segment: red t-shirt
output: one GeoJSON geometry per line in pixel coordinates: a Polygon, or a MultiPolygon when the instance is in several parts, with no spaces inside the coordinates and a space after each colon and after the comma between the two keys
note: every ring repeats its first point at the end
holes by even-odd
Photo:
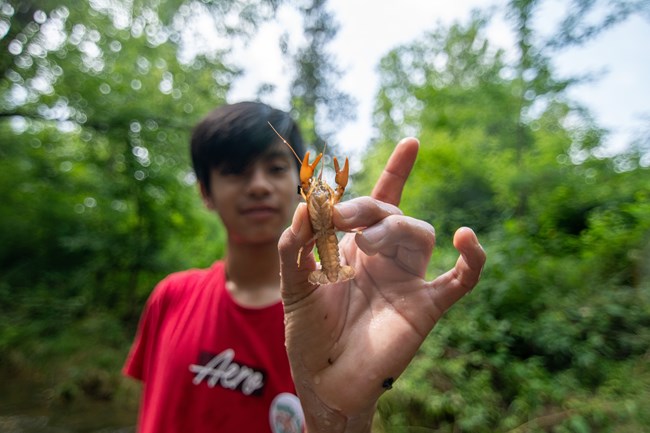
{"type": "Polygon", "coordinates": [[[235,303],[225,286],[226,279],[223,262],[216,262],[211,268],[204,270],[191,270],[170,275],[159,284],[149,298],[142,316],[136,338],[123,370],[125,374],[144,381],[138,426],[138,431],[142,433],[176,432],[180,433],[221,432],[261,433],[301,431],[304,424],[302,414],[297,400],[284,345],[283,312],[281,302],[262,308],[247,308],[235,303]]]}

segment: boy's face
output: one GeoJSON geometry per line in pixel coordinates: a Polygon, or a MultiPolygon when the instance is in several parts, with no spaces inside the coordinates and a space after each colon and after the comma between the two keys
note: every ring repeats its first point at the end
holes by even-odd
{"type": "Polygon", "coordinates": [[[226,169],[213,168],[210,175],[210,192],[202,185],[201,190],[205,204],[208,208],[217,212],[225,226],[231,242],[257,244],[272,242],[276,243],[284,229],[289,225],[300,197],[297,193],[298,175],[292,153],[283,143],[277,143],[268,149],[240,172],[231,172],[226,169]]]}

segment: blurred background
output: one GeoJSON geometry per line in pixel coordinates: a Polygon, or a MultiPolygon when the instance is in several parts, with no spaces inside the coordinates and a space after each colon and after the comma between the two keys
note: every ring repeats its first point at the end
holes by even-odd
{"type": "Polygon", "coordinates": [[[155,284],[169,272],[208,265],[223,255],[224,231],[200,203],[187,149],[191,127],[215,105],[246,99],[260,100],[293,112],[311,146],[335,156],[352,156],[354,173],[348,197],[367,194],[396,142],[408,134],[421,138],[421,152],[401,203],[405,213],[432,223],[439,241],[430,266],[431,277],[450,267],[457,256],[450,242],[457,226],[474,227],[489,255],[480,285],[445,316],[393,390],[381,399],[375,427],[376,432],[650,432],[650,191],[650,2],[637,0],[534,0],[433,2],[429,1],[257,0],[97,0],[73,2],[50,0],[0,0],[0,432],[133,432],[140,387],[119,374],[145,300],[155,284]]]}

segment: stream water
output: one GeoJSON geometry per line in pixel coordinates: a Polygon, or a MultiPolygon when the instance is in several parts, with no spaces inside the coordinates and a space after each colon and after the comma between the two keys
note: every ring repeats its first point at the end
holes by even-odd
{"type": "Polygon", "coordinates": [[[114,401],[101,401],[89,400],[70,403],[55,403],[48,400],[48,386],[22,377],[2,374],[0,378],[0,433],[134,433],[137,414],[133,408],[129,408],[114,401]]]}

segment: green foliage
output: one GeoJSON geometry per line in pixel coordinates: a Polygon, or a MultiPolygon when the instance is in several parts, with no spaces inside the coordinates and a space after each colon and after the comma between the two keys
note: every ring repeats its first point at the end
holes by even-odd
{"type": "MultiPolygon", "coordinates": [[[[223,253],[224,236],[220,227],[200,203],[188,159],[189,129],[209,110],[223,101],[237,70],[223,61],[223,51],[202,52],[186,57],[181,25],[191,22],[196,9],[180,8],[180,4],[143,1],[130,5],[57,2],[3,2],[0,18],[9,30],[1,39],[0,84],[0,194],[4,198],[0,211],[0,261],[3,270],[0,285],[0,359],[19,349],[27,350],[34,339],[53,339],[84,321],[96,308],[109,312],[132,333],[144,301],[155,284],[169,272],[193,266],[205,266],[223,253]]],[[[244,23],[237,33],[272,14],[275,3],[251,0],[250,6],[261,6],[243,14],[244,2],[214,2],[207,6],[219,18],[237,12],[244,23]]],[[[225,34],[234,34],[229,29],[218,27],[225,34]]]]}
{"type": "MultiPolygon", "coordinates": [[[[422,147],[401,201],[404,213],[427,220],[436,227],[439,251],[434,258],[449,267],[456,257],[449,243],[456,228],[465,224],[478,231],[489,258],[480,285],[463,302],[452,309],[422,347],[415,360],[380,404],[379,427],[387,432],[453,431],[458,432],[593,432],[646,430],[650,426],[644,402],[649,395],[647,361],[650,350],[650,206],[650,170],[618,161],[597,156],[605,132],[595,125],[587,113],[563,98],[563,92],[573,81],[557,81],[548,60],[532,44],[534,40],[530,24],[536,1],[513,2],[510,16],[520,40],[520,57],[508,62],[483,36],[487,19],[477,14],[469,24],[439,30],[389,53],[381,62],[382,86],[378,92],[375,119],[382,138],[369,149],[368,164],[354,184],[366,194],[382,166],[372,161],[385,161],[399,136],[417,135],[422,147]],[[634,370],[640,377],[632,387],[620,379],[634,370]]],[[[431,274],[436,276],[443,267],[437,263],[431,274]]]]}
{"type": "MultiPolygon", "coordinates": [[[[468,24],[441,28],[387,54],[380,64],[381,83],[374,115],[380,138],[369,149],[366,166],[354,182],[358,194],[368,193],[398,138],[406,134],[421,137],[421,152],[401,201],[405,213],[431,222],[437,228],[438,246],[429,275],[437,275],[457,260],[450,239],[458,225],[475,227],[489,255],[480,285],[445,316],[393,390],[381,400],[377,428],[387,432],[638,432],[650,428],[650,368],[650,170],[640,162],[647,159],[647,142],[609,160],[597,151],[607,133],[563,95],[574,80],[558,80],[531,27],[539,1],[511,1],[509,17],[518,38],[518,58],[508,59],[484,37],[490,17],[476,13],[468,24]]],[[[203,208],[195,189],[186,153],[190,126],[209,109],[221,102],[239,71],[224,62],[223,49],[188,56],[181,30],[191,24],[195,10],[180,2],[138,1],[130,9],[92,7],[86,2],[2,2],[0,21],[9,26],[0,40],[0,265],[0,362],[13,368],[32,368],[51,385],[48,393],[58,401],[115,399],[134,402],[134,390],[117,378],[142,304],[155,283],[166,273],[191,266],[205,266],[222,253],[223,231],[203,208]]],[[[318,73],[329,71],[323,45],[336,33],[320,1],[304,8],[313,43],[301,53],[303,76],[295,81],[294,101],[308,130],[317,130],[315,108],[331,89],[318,73]]],[[[241,26],[224,19],[214,21],[221,34],[232,36],[249,33],[278,6],[273,0],[195,2],[193,7],[220,17],[240,16],[241,26]]],[[[563,44],[580,43],[591,31],[583,26],[557,40],[563,44]]],[[[612,2],[614,21],[636,7],[634,2],[612,2]]],[[[586,12],[595,2],[575,1],[586,12]]]]}

